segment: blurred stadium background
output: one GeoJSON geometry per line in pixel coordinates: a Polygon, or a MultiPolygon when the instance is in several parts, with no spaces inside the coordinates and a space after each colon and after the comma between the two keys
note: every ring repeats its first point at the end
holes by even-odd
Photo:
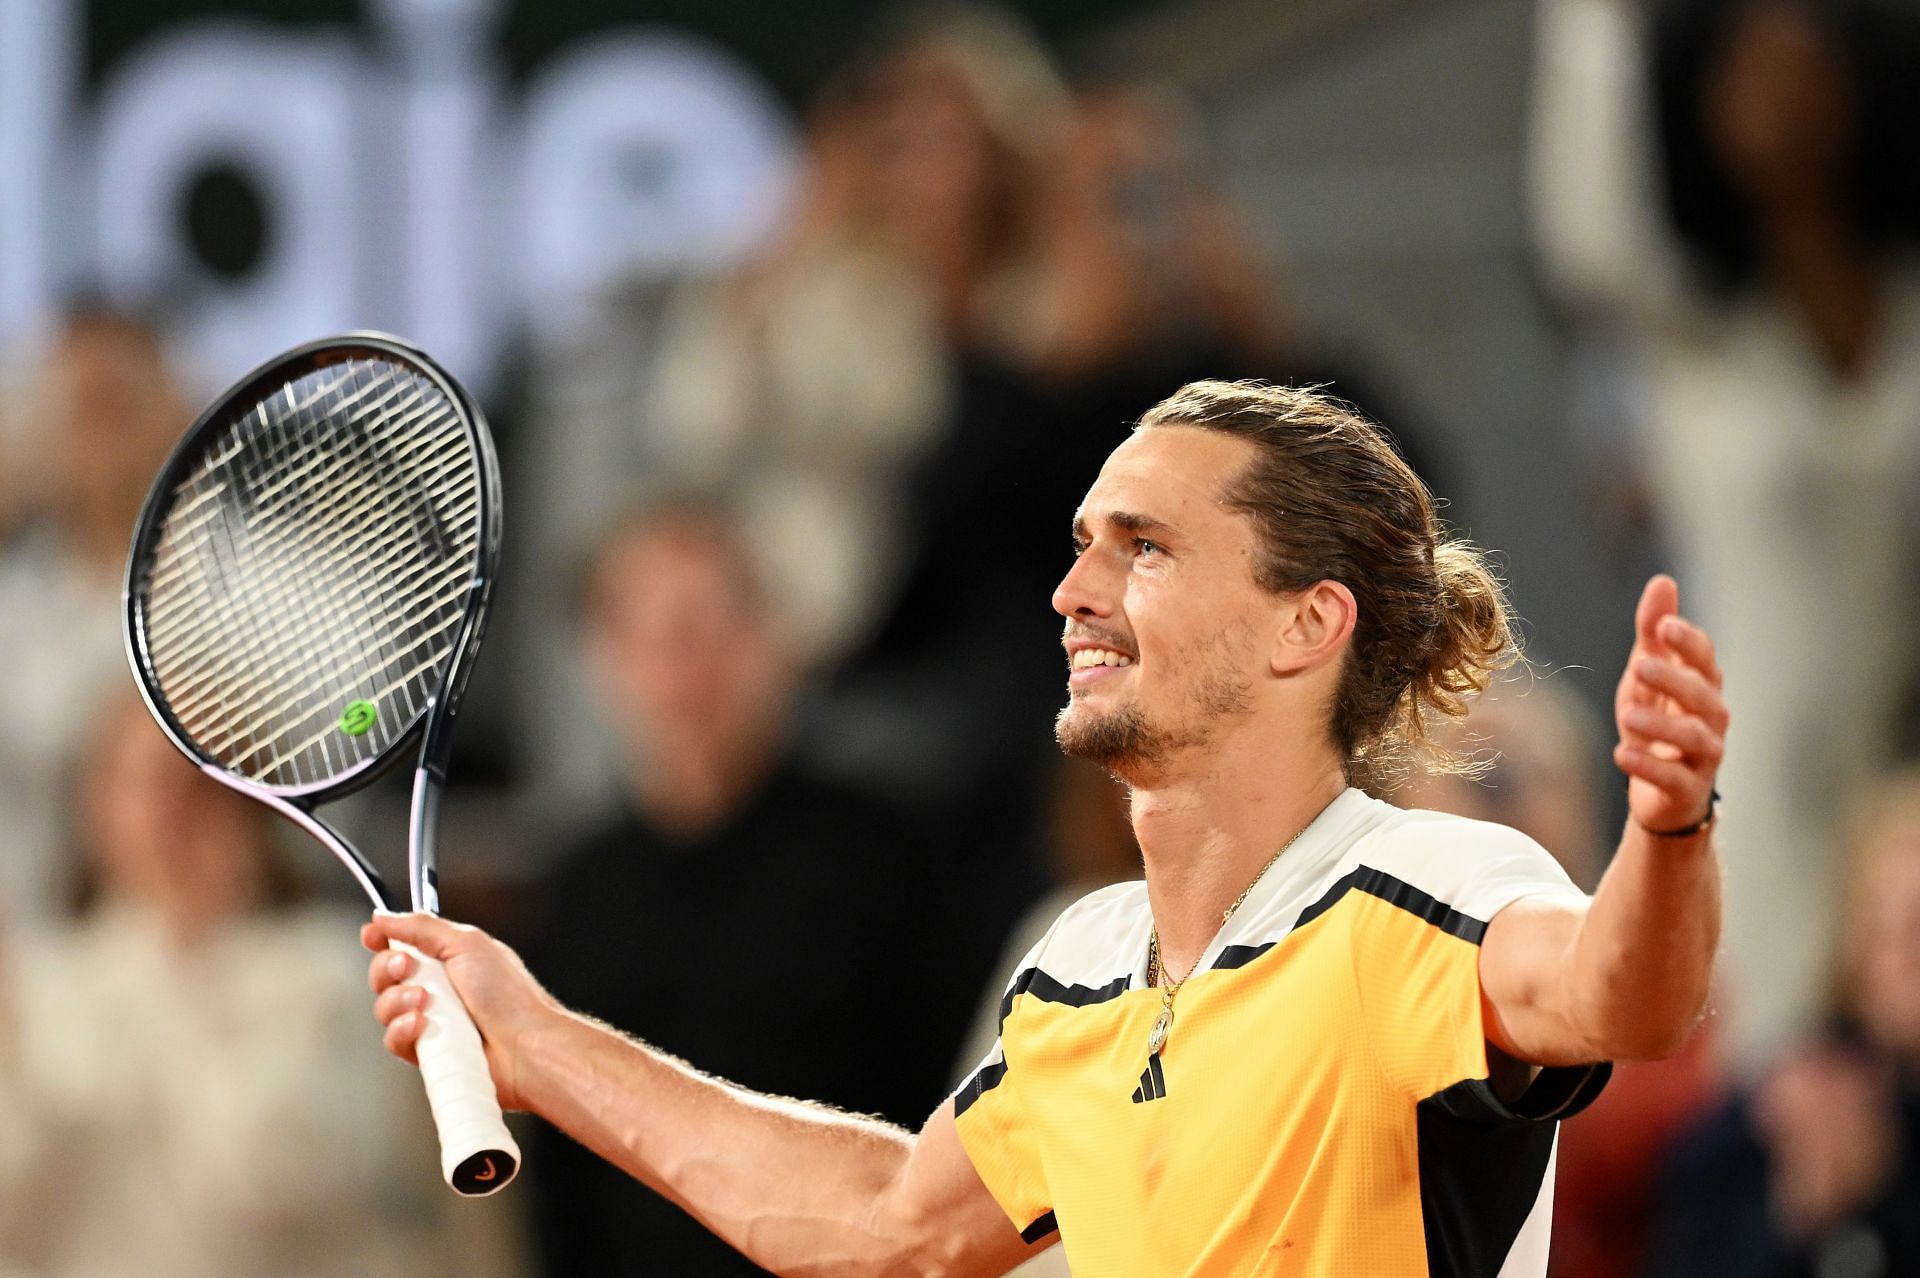
{"type": "MultiPolygon", "coordinates": [[[[1722,646],[1735,718],[1722,829],[1732,911],[1716,1011],[1685,1058],[1623,1071],[1602,1103],[1563,1132],[1556,1275],[1920,1274],[1920,783],[1914,777],[1920,420],[1920,18],[1892,0],[1037,0],[997,7],[603,0],[0,0],[0,696],[11,730],[0,742],[0,1275],[741,1273],[743,1264],[566,1144],[535,1135],[525,1192],[481,1206],[443,1201],[411,1077],[380,1060],[337,876],[198,780],[127,703],[116,577],[144,484],[200,402],[291,343],[355,327],[417,340],[479,393],[506,454],[507,578],[457,754],[447,833],[448,910],[506,934],[561,996],[730,1078],[918,1121],[967,1064],[1012,948],[1075,891],[1138,872],[1115,790],[1055,758],[1049,724],[1063,692],[1050,592],[1074,503],[1134,415],[1199,375],[1327,383],[1389,428],[1464,530],[1499,551],[1536,663],[1464,728],[1495,763],[1486,782],[1415,785],[1395,798],[1518,824],[1593,884],[1625,809],[1607,758],[1611,694],[1644,575],[1669,569],[1722,646]]],[[[405,794],[374,788],[343,822],[391,858],[405,794]]]]}

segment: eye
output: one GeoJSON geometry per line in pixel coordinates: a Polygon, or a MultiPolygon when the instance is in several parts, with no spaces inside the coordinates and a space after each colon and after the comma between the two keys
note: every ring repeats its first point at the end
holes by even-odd
{"type": "Polygon", "coordinates": [[[1161,553],[1161,549],[1156,542],[1142,538],[1134,538],[1132,543],[1137,554],[1144,555],[1161,553]]]}
{"type": "Polygon", "coordinates": [[[1072,544],[1072,553],[1074,558],[1078,558],[1084,555],[1089,546],[1089,542],[1079,539],[1075,539],[1072,544]]]}

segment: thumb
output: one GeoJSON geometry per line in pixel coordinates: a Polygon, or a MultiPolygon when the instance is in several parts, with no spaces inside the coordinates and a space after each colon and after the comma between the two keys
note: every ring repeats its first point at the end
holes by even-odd
{"type": "Polygon", "coordinates": [[[364,948],[375,951],[388,948],[394,942],[405,943],[426,955],[445,962],[466,948],[467,939],[475,930],[432,915],[418,912],[402,914],[376,910],[371,921],[362,928],[361,938],[364,948]]]}
{"type": "Polygon", "coordinates": [[[1636,638],[1643,647],[1658,652],[1666,647],[1658,637],[1659,624],[1667,616],[1676,614],[1679,606],[1678,585],[1674,578],[1665,574],[1658,574],[1649,580],[1638,603],[1635,619],[1636,638]]]}

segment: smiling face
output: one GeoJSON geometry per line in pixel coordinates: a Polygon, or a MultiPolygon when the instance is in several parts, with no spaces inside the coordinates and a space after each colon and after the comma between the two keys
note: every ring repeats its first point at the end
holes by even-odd
{"type": "Polygon", "coordinates": [[[1075,519],[1076,562],[1055,592],[1053,606],[1066,620],[1063,638],[1070,662],[1069,702],[1057,718],[1056,735],[1063,749],[1135,782],[1156,772],[1180,754],[1203,749],[1254,711],[1258,689],[1269,668],[1269,637],[1277,630],[1285,600],[1262,589],[1255,581],[1256,535],[1251,519],[1226,504],[1227,486],[1254,459],[1254,445],[1243,439],[1204,429],[1164,426],[1138,430],[1111,455],[1075,519]]]}

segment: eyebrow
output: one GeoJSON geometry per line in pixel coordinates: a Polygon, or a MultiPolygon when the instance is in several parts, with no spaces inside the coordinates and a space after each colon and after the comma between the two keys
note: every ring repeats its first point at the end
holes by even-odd
{"type": "MultiPolygon", "coordinates": [[[[1115,511],[1104,515],[1105,521],[1124,532],[1135,535],[1165,535],[1176,531],[1169,525],[1148,515],[1123,511],[1115,511]]],[[[1090,540],[1087,521],[1083,515],[1076,514],[1072,527],[1073,536],[1080,541],[1090,540]]]]}

